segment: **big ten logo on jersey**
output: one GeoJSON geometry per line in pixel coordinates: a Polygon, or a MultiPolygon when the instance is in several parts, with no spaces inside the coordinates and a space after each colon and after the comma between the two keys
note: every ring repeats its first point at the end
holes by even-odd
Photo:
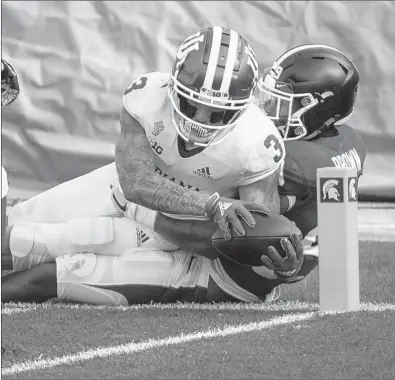
{"type": "Polygon", "coordinates": [[[153,151],[159,155],[161,155],[163,151],[163,149],[152,136],[149,136],[148,139],[149,142],[153,151]]]}
{"type": "Polygon", "coordinates": [[[357,202],[358,198],[357,191],[358,182],[356,177],[351,177],[349,178],[348,179],[348,198],[349,202],[357,202]]]}
{"type": "Polygon", "coordinates": [[[320,178],[320,191],[321,195],[320,197],[321,203],[340,203],[344,202],[343,185],[343,178],[320,178]]]}
{"type": "Polygon", "coordinates": [[[176,54],[176,60],[177,58],[176,66],[176,70],[180,69],[186,58],[189,53],[194,50],[199,50],[199,44],[203,42],[204,38],[204,36],[200,31],[196,33],[187,38],[179,47],[176,54]]]}
{"type": "Polygon", "coordinates": [[[174,176],[172,177],[167,173],[163,171],[163,170],[156,166],[155,168],[155,172],[172,181],[173,182],[178,184],[183,187],[196,191],[200,191],[200,189],[193,186],[184,182],[184,181],[176,179],[174,176]]]}
{"type": "Polygon", "coordinates": [[[334,166],[339,167],[353,167],[357,169],[358,173],[359,176],[361,174],[362,168],[361,159],[356,149],[354,147],[346,152],[345,152],[335,156],[332,156],[331,159],[334,164],[334,166]]]}
{"type": "Polygon", "coordinates": [[[284,151],[283,146],[283,145],[280,141],[276,136],[271,134],[265,139],[264,144],[267,150],[272,157],[275,163],[279,162],[283,156],[284,151]]]}

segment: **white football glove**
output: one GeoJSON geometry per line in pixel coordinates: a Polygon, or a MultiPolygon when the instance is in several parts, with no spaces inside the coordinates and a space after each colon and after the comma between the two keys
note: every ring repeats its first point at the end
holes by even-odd
{"type": "Polygon", "coordinates": [[[111,195],[111,199],[116,209],[120,212],[126,217],[135,220],[140,223],[153,230],[154,230],[155,223],[157,216],[158,212],[132,202],[126,199],[120,186],[118,183],[114,183],[114,184],[110,186],[112,190],[111,195]]]}

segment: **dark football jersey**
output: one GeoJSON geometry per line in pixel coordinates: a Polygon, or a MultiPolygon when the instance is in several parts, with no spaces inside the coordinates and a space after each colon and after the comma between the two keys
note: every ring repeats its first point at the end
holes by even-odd
{"type": "MultiPolygon", "coordinates": [[[[342,167],[356,167],[359,177],[362,173],[366,152],[360,136],[349,126],[344,125],[336,128],[336,130],[329,131],[323,136],[313,141],[299,140],[286,142],[286,156],[283,169],[283,178],[282,185],[279,189],[280,195],[287,196],[291,199],[291,207],[284,215],[296,223],[304,235],[305,261],[300,274],[307,275],[317,264],[316,248],[317,244],[317,211],[316,188],[316,172],[318,168],[335,166],[342,167]]],[[[276,286],[281,282],[267,277],[267,271],[255,268],[243,267],[232,262],[221,256],[220,259],[226,272],[239,286],[263,299],[276,286]]]]}
{"type": "Polygon", "coordinates": [[[289,211],[283,214],[296,223],[304,235],[317,226],[316,197],[316,173],[318,168],[327,167],[353,167],[357,169],[358,177],[362,174],[366,153],[363,143],[359,135],[349,126],[344,125],[336,128],[336,131],[329,131],[328,134],[313,141],[299,140],[286,142],[286,157],[283,170],[283,176],[284,180],[279,190],[280,195],[287,195],[293,197],[293,203],[289,211]]]}
{"type": "Polygon", "coordinates": [[[339,167],[356,167],[359,176],[361,175],[366,153],[363,143],[360,137],[351,127],[345,125],[336,128],[337,134],[332,133],[312,141],[303,140],[289,141],[285,143],[286,149],[286,161],[284,165],[284,176],[286,180],[296,182],[302,185],[316,187],[316,172],[317,168],[334,166],[339,167]]]}

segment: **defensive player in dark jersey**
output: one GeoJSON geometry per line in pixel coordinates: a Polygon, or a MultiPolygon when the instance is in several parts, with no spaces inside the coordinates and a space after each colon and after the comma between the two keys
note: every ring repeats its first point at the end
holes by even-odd
{"type": "Polygon", "coordinates": [[[304,265],[300,274],[305,275],[317,265],[318,249],[317,207],[316,190],[316,174],[318,168],[335,166],[340,167],[353,167],[357,169],[358,178],[362,174],[366,151],[363,143],[357,132],[345,123],[349,120],[353,112],[358,90],[359,78],[358,70],[352,60],[339,50],[326,45],[301,45],[290,50],[278,58],[259,80],[257,100],[260,106],[273,121],[282,133],[286,145],[287,155],[284,165],[280,191],[282,202],[282,211],[286,217],[295,222],[304,235],[304,265]]]}
{"type": "MultiPolygon", "coordinates": [[[[341,52],[328,46],[318,45],[306,45],[292,49],[281,56],[262,77],[259,82],[259,91],[256,95],[257,102],[274,121],[286,140],[287,154],[280,188],[282,213],[297,224],[304,236],[304,255],[298,244],[294,240],[295,253],[280,259],[273,249],[269,255],[262,257],[264,266],[255,267],[238,264],[222,256],[214,260],[218,260],[228,279],[245,292],[231,292],[227,286],[219,286],[211,279],[207,287],[196,294],[203,295],[196,298],[182,299],[186,301],[218,301],[265,300],[278,285],[300,281],[317,265],[318,259],[317,251],[316,168],[327,166],[349,166],[356,167],[360,176],[365,156],[364,147],[357,133],[343,123],[353,112],[358,88],[359,76],[354,63],[341,52]]],[[[169,220],[162,214],[158,214],[155,223],[155,230],[165,237],[197,253],[209,250],[216,256],[209,240],[216,227],[209,224],[169,220]],[[177,229],[177,236],[173,233],[177,229]]],[[[243,262],[243,252],[240,252],[240,262],[243,262]]]]}
{"type": "MultiPolygon", "coordinates": [[[[268,292],[281,283],[300,281],[318,265],[318,240],[316,182],[317,169],[324,167],[355,167],[359,178],[362,174],[366,151],[363,143],[357,132],[346,123],[353,113],[358,90],[359,78],[358,70],[352,60],[339,50],[326,45],[313,45],[309,44],[295,47],[283,54],[268,68],[260,78],[256,98],[257,103],[274,122],[283,135],[287,154],[284,163],[282,176],[279,189],[282,214],[296,223],[303,234],[303,263],[300,270],[288,279],[272,277],[266,274],[267,279],[261,280],[262,269],[254,268],[250,269],[240,266],[237,271],[233,264],[224,262],[224,267],[229,275],[241,286],[256,294],[260,291],[268,292]]],[[[267,257],[263,257],[267,266],[276,269],[267,257]]]]}

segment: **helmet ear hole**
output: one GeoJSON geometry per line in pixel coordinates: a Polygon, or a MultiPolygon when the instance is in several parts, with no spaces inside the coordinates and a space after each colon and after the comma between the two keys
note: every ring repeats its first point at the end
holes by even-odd
{"type": "Polygon", "coordinates": [[[319,103],[313,108],[308,110],[303,114],[301,115],[301,119],[307,130],[307,135],[313,134],[316,131],[322,130],[333,125],[336,120],[334,116],[336,112],[331,101],[329,99],[323,103],[319,103]],[[328,124],[326,123],[331,122],[328,124]]]}
{"type": "Polygon", "coordinates": [[[310,97],[305,97],[301,99],[301,105],[304,107],[306,107],[311,104],[311,100],[310,97]]]}

